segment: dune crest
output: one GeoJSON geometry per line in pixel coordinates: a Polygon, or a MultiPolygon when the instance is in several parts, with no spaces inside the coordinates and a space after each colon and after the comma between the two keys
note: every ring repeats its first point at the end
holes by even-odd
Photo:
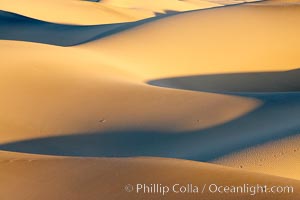
{"type": "Polygon", "coordinates": [[[1,0],[0,5],[0,10],[2,10],[20,14],[29,17],[45,21],[56,23],[86,25],[106,24],[126,22],[135,21],[147,18],[152,17],[159,13],[164,13],[168,11],[177,12],[200,9],[221,6],[220,4],[210,2],[203,0],[196,0],[196,3],[189,3],[188,1],[170,0],[125,0],[103,0],[98,2],[79,0],[45,0],[41,1],[35,0],[15,0],[13,5],[10,0],[1,0]]]}
{"type": "Polygon", "coordinates": [[[245,200],[299,200],[300,194],[300,134],[300,57],[300,0],[269,0],[265,1],[245,0],[41,0],[0,0],[0,44],[1,48],[0,89],[0,200],[100,200],[170,199],[245,200]],[[206,184],[239,186],[244,184],[293,187],[293,193],[237,194],[211,193],[205,190],[206,184]],[[200,195],[171,193],[166,196],[147,194],[135,194],[131,189],[137,184],[175,184],[204,186],[200,195]]]}
{"type": "Polygon", "coordinates": [[[281,71],[286,71],[298,68],[300,65],[298,55],[300,44],[298,37],[300,33],[299,23],[300,19],[300,5],[288,6],[282,5],[270,6],[263,3],[258,3],[227,7],[184,13],[148,23],[120,33],[98,40],[77,47],[82,48],[89,49],[93,51],[100,51],[106,55],[107,59],[117,66],[121,66],[125,62],[130,63],[130,70],[134,73],[142,77],[147,81],[152,79],[182,76],[228,73],[264,72],[281,71]],[[112,61],[112,55],[118,55],[118,60],[112,61]],[[113,48],[119,44],[123,44],[117,48],[113,48]],[[143,51],[139,50],[143,47],[143,51]]]}
{"type": "Polygon", "coordinates": [[[95,200],[100,198],[109,199],[134,199],[138,198],[149,199],[193,199],[198,198],[232,200],[244,199],[247,200],[253,199],[253,196],[246,194],[210,194],[208,191],[198,195],[188,194],[179,194],[171,193],[163,197],[158,194],[137,194],[133,192],[129,193],[124,191],[124,187],[128,184],[144,183],[146,184],[160,183],[164,185],[170,185],[177,183],[184,185],[191,183],[200,187],[206,184],[218,183],[220,185],[237,185],[246,183],[250,184],[284,185],[294,186],[294,194],[259,194],[255,195],[255,199],[262,200],[268,198],[284,200],[296,199],[299,194],[299,182],[293,180],[238,170],[205,163],[180,160],[156,158],[132,158],[122,159],[116,158],[112,159],[106,158],[87,159],[73,158],[54,158],[56,157],[43,158],[27,155],[23,158],[19,155],[5,155],[5,152],[0,152],[0,196],[5,199],[9,200],[14,199],[31,200],[46,199],[66,199],[81,200],[86,199],[95,200]],[[17,186],[19,192],[13,192],[17,186]],[[4,153],[4,160],[2,156],[4,153]]]}
{"type": "Polygon", "coordinates": [[[64,49],[66,48],[47,45],[13,41],[0,41],[3,53],[0,81],[1,94],[0,105],[2,112],[0,116],[0,128],[2,133],[1,143],[29,138],[44,137],[56,135],[89,133],[121,130],[158,131],[176,132],[186,130],[197,130],[221,124],[246,114],[260,105],[259,101],[247,98],[205,93],[199,93],[154,87],[144,84],[139,77],[133,75],[122,68],[115,67],[102,61],[106,61],[101,54],[75,48],[64,49]],[[223,104],[218,104],[219,100],[223,100],[223,104]],[[200,117],[202,123],[196,123],[200,117]],[[12,59],[17,55],[19,59],[12,59]],[[107,121],[101,124],[102,119],[107,121]]]}

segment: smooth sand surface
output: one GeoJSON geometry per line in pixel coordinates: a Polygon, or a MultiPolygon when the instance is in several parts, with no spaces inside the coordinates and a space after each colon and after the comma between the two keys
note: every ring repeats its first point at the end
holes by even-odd
{"type": "Polygon", "coordinates": [[[139,77],[133,76],[122,69],[113,67],[106,63],[102,63],[103,57],[99,54],[77,49],[67,49],[59,47],[23,42],[0,41],[3,52],[0,83],[1,93],[0,107],[2,111],[0,115],[1,121],[1,143],[29,138],[52,136],[53,135],[76,134],[123,130],[156,131],[164,131],[171,132],[188,131],[201,129],[224,123],[245,114],[259,106],[259,101],[246,98],[223,95],[182,91],[153,87],[143,84],[139,77]],[[202,123],[196,123],[200,117],[202,123]],[[16,55],[19,59],[13,59],[16,55]],[[218,100],[223,101],[221,105],[218,100]],[[100,122],[105,119],[105,123],[100,122]]]}
{"type": "Polygon", "coordinates": [[[97,2],[77,0],[45,0],[41,1],[37,0],[16,0],[12,4],[10,0],[2,0],[0,3],[0,9],[3,10],[16,13],[45,21],[57,23],[89,25],[94,24],[107,24],[125,22],[134,21],[146,18],[153,17],[157,14],[169,11],[177,12],[178,11],[183,11],[200,9],[221,6],[221,4],[214,3],[203,0],[196,0],[195,3],[187,1],[171,0],[156,1],[142,0],[102,0],[101,2],[97,2]]]}
{"type": "Polygon", "coordinates": [[[159,1],[135,0],[104,0],[100,2],[69,0],[54,1],[20,0],[12,1],[2,0],[0,4],[0,40],[1,55],[0,76],[0,149],[5,151],[0,152],[0,199],[9,200],[60,199],[68,200],[103,199],[196,199],[193,195],[169,195],[165,197],[148,195],[138,195],[124,192],[124,184],[147,183],[172,184],[176,183],[215,184],[247,184],[290,185],[295,187],[294,194],[269,194],[252,196],[248,195],[203,194],[206,199],[287,199],[298,200],[300,195],[299,153],[300,107],[299,76],[300,28],[299,1],[274,0],[241,4],[245,1],[212,0],[208,1],[188,0],[184,1],[168,0],[159,1]],[[163,17],[150,18],[164,13],[170,14],[163,17]],[[217,8],[209,7],[231,5],[217,8]],[[173,11],[182,13],[172,15],[173,11]]]}
{"type": "Polygon", "coordinates": [[[145,10],[156,13],[164,13],[170,11],[180,11],[195,10],[201,8],[208,8],[217,6],[221,6],[218,4],[212,3],[208,1],[197,0],[195,4],[191,3],[188,1],[168,0],[155,1],[141,0],[102,0],[101,3],[111,5],[113,5],[117,7],[130,8],[145,10]]]}
{"type": "Polygon", "coordinates": [[[238,168],[242,168],[248,170],[277,175],[294,179],[300,180],[300,173],[298,169],[300,168],[300,138],[298,133],[298,135],[284,139],[273,142],[270,142],[256,147],[252,147],[242,151],[242,152],[231,154],[218,159],[213,162],[220,164],[238,168]]]}
{"type": "Polygon", "coordinates": [[[83,43],[106,36],[137,25],[144,23],[144,21],[123,23],[109,24],[103,24],[91,26],[78,26],[62,24],[52,23],[39,20],[17,14],[5,11],[0,11],[0,30],[1,28],[0,37],[3,40],[12,40],[25,41],[55,45],[60,46],[70,46],[79,44],[83,43]]]}
{"type": "Polygon", "coordinates": [[[68,199],[72,200],[91,199],[141,199],[193,199],[197,198],[233,200],[236,199],[264,199],[268,198],[272,199],[289,200],[299,195],[299,182],[294,180],[244,171],[205,163],[181,160],[154,158],[128,158],[124,159],[114,158],[103,158],[89,159],[58,157],[47,157],[31,155],[24,155],[2,152],[0,154],[0,197],[3,199],[20,199],[24,200],[53,199],[68,199]],[[143,183],[148,184],[159,183],[164,185],[171,186],[175,183],[183,185],[190,184],[197,185],[200,189],[205,184],[209,185],[215,183],[226,185],[241,185],[246,182],[250,185],[255,185],[259,184],[272,186],[277,185],[286,185],[294,187],[295,194],[258,194],[254,196],[247,194],[210,194],[207,189],[203,194],[178,194],[170,193],[164,196],[157,194],[137,194],[133,192],[129,193],[124,191],[124,186],[128,184],[134,184],[143,183]]]}
{"type": "Polygon", "coordinates": [[[144,11],[125,9],[120,8],[102,4],[95,2],[84,1],[76,0],[46,0],[42,1],[36,0],[16,0],[13,4],[8,0],[4,0],[0,2],[0,6],[1,10],[13,12],[23,15],[42,20],[56,23],[75,24],[87,25],[94,24],[105,24],[122,22],[129,21],[134,21],[142,18],[154,16],[153,13],[144,11]]]}
{"type": "Polygon", "coordinates": [[[300,92],[300,82],[299,78],[300,74],[300,69],[296,69],[294,70],[285,71],[269,72],[241,73],[232,73],[204,75],[200,75],[177,77],[160,79],[149,81],[149,84],[166,87],[174,88],[197,91],[217,92],[222,93],[257,93],[283,92],[300,92]]]}
{"type": "Polygon", "coordinates": [[[284,4],[274,5],[270,5],[263,3],[253,3],[236,6],[232,6],[186,13],[166,18],[143,25],[100,40],[91,42],[83,45],[80,47],[105,53],[107,58],[115,65],[124,65],[124,61],[130,63],[130,70],[147,80],[161,78],[192,75],[229,73],[283,71],[299,68],[300,65],[298,57],[300,46],[298,36],[300,33],[299,18],[300,5],[296,4],[289,6],[284,4]],[[118,55],[118,60],[113,60],[112,55],[118,55]],[[119,48],[114,48],[117,44],[119,48]]]}

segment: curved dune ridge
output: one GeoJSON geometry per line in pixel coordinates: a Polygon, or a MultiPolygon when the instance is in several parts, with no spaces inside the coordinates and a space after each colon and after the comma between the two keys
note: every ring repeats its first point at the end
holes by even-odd
{"type": "Polygon", "coordinates": [[[146,0],[103,0],[98,2],[79,0],[46,0],[42,1],[34,0],[15,0],[13,4],[8,0],[2,0],[0,3],[0,9],[5,11],[14,12],[22,15],[29,16],[33,18],[56,23],[84,25],[106,24],[128,22],[153,17],[158,14],[170,11],[178,12],[183,11],[200,9],[220,6],[222,5],[203,0],[187,0],[183,1],[175,0],[150,1],[146,0]]]}
{"type": "Polygon", "coordinates": [[[223,7],[219,8],[185,13],[178,15],[172,16],[140,26],[100,40],[81,45],[78,47],[105,53],[108,60],[115,65],[120,65],[125,61],[131,64],[129,69],[146,80],[162,78],[194,75],[259,72],[285,71],[296,69],[300,66],[298,55],[300,48],[298,36],[300,34],[299,23],[299,17],[300,5],[295,5],[291,6],[279,5],[274,6],[263,3],[253,3],[237,6],[223,7]],[[119,60],[110,58],[115,54],[119,55],[119,60]],[[117,49],[112,47],[121,44],[117,49]],[[139,50],[143,47],[143,51],[139,50]]]}
{"type": "Polygon", "coordinates": [[[92,200],[101,198],[110,199],[162,199],[192,199],[199,198],[233,200],[244,199],[249,200],[254,198],[259,200],[268,198],[273,199],[288,200],[299,195],[299,181],[289,179],[243,171],[205,163],[180,160],[156,158],[128,158],[124,159],[114,158],[93,158],[85,159],[75,158],[35,156],[31,155],[20,155],[12,153],[0,152],[0,167],[1,171],[6,173],[0,173],[1,180],[0,185],[0,197],[4,199],[69,199],[79,200],[88,198],[92,200]],[[176,183],[182,185],[192,184],[199,187],[201,192],[204,184],[208,185],[216,183],[222,185],[242,185],[246,182],[250,185],[261,185],[276,186],[281,185],[294,187],[295,194],[257,194],[251,197],[250,193],[246,194],[222,194],[218,193],[210,194],[208,190],[198,194],[188,193],[181,194],[169,193],[165,196],[154,194],[139,194],[129,193],[124,191],[124,186],[128,184],[136,184],[140,183],[149,184],[159,183],[165,186],[171,187],[176,183]],[[18,192],[13,191],[17,186],[18,192]]]}
{"type": "Polygon", "coordinates": [[[0,150],[0,182],[0,199],[10,200],[67,199],[77,200],[90,199],[187,199],[203,198],[212,199],[299,199],[300,179],[299,145],[300,115],[300,62],[298,54],[300,50],[300,6],[299,1],[271,0],[262,2],[226,0],[164,0],[160,1],[134,0],[106,0],[98,1],[58,0],[51,1],[21,0],[12,1],[2,0],[0,4],[0,39],[1,53],[0,78],[0,150]],[[234,194],[228,195],[205,192],[202,196],[190,194],[147,195],[124,192],[124,185],[137,183],[160,183],[170,185],[175,183],[200,185],[215,183],[221,185],[261,184],[266,185],[293,185],[294,194],[234,194]]]}
{"type": "Polygon", "coordinates": [[[148,22],[154,20],[156,20],[164,16],[142,20],[135,22],[120,23],[110,24],[106,24],[83,26],[60,24],[47,22],[27,17],[17,14],[4,11],[0,11],[0,27],[2,30],[0,33],[0,39],[5,40],[12,40],[25,41],[48,44],[60,46],[71,46],[76,45],[111,35],[119,32],[148,22]]]}
{"type": "Polygon", "coordinates": [[[46,137],[64,134],[99,133],[107,131],[146,131],[173,132],[197,130],[221,124],[241,116],[259,106],[259,101],[252,99],[223,95],[182,91],[175,91],[170,89],[156,88],[143,84],[139,77],[134,76],[120,68],[115,68],[108,64],[102,62],[102,57],[98,52],[92,53],[84,50],[43,45],[41,44],[1,41],[1,45],[4,50],[3,65],[0,76],[1,100],[1,132],[4,133],[1,138],[1,142],[16,141],[30,137],[46,137]],[[218,99],[224,101],[224,105],[218,103],[218,99]],[[218,108],[217,111],[210,109],[212,107],[218,108]],[[18,59],[13,59],[16,55],[20,55],[18,59]],[[31,109],[34,104],[36,109],[31,109]],[[196,122],[201,118],[201,123],[196,122]],[[235,107],[234,111],[230,106],[235,107]]]}
{"type": "Polygon", "coordinates": [[[284,92],[300,92],[300,69],[295,69],[295,70],[275,72],[267,72],[245,73],[219,74],[193,76],[179,77],[161,79],[149,81],[149,85],[150,84],[158,86],[174,88],[197,91],[217,92],[226,93],[255,93],[284,92]]]}
{"type": "MultiPolygon", "coordinates": [[[[175,12],[166,12],[166,14],[156,17],[152,16],[142,18],[139,20],[122,20],[114,22],[100,22],[100,24],[82,26],[66,24],[59,24],[55,19],[53,23],[51,19],[41,17],[37,19],[20,15],[21,12],[17,9],[13,7],[15,9],[9,9],[1,8],[1,1],[0,3],[0,22],[0,29],[3,29],[0,33],[0,39],[5,40],[16,40],[34,42],[42,43],[61,46],[72,46],[102,38],[140,25],[152,21],[171,15],[178,14],[175,12]],[[19,12],[17,14],[13,12],[19,12]]],[[[138,2],[132,1],[126,1],[121,4],[129,9],[136,4],[138,5],[146,3],[151,5],[158,9],[164,9],[163,4],[157,4],[157,1],[145,1],[147,2],[139,1],[138,2]]],[[[179,3],[178,7],[182,8],[181,4],[185,4],[185,1],[167,0],[168,4],[173,5],[175,1],[179,3]]],[[[23,7],[19,7],[23,9],[34,3],[22,1],[22,2],[23,7]]],[[[101,3],[110,4],[110,3],[118,5],[118,3],[113,1],[101,1],[101,3]]],[[[208,6],[196,7],[199,9],[209,8],[213,6],[206,5],[208,6]]],[[[55,1],[54,2],[50,1],[55,6],[61,5],[55,1]]],[[[40,6],[46,8],[44,1],[40,6]]],[[[13,6],[14,4],[5,3],[5,5],[13,6]]],[[[190,9],[182,9],[178,11],[186,11],[190,9]]],[[[70,3],[77,1],[65,0],[70,3]]],[[[31,14],[33,9],[28,9],[31,14]]],[[[53,9],[50,5],[47,9],[53,9]]],[[[138,9],[143,9],[139,5],[138,9]]],[[[57,15],[57,11],[55,8],[55,12],[57,15]]],[[[61,17],[65,18],[65,14],[61,17]]],[[[35,3],[39,4],[39,1],[35,3]]],[[[73,17],[75,19],[79,19],[74,17],[73,17]]]]}

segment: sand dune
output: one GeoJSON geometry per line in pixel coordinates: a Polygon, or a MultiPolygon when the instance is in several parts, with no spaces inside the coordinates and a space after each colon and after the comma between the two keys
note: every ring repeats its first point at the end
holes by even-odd
{"type": "Polygon", "coordinates": [[[242,3],[250,3],[258,1],[258,2],[261,0],[209,0],[210,2],[224,5],[230,5],[242,3]]]}
{"type": "MultiPolygon", "coordinates": [[[[45,133],[41,134],[40,139],[28,139],[22,138],[18,135],[18,139],[23,139],[23,141],[16,141],[8,143],[2,143],[1,149],[12,151],[57,155],[82,156],[122,157],[135,156],[155,156],[188,159],[202,161],[209,161],[237,152],[241,151],[252,146],[257,146],[267,142],[298,134],[299,126],[299,94],[275,94],[271,95],[257,95],[256,98],[262,101],[263,105],[255,110],[227,123],[205,129],[199,128],[193,131],[186,131],[190,128],[198,124],[200,126],[206,119],[201,117],[191,120],[186,129],[180,132],[178,127],[168,127],[164,123],[164,129],[160,127],[155,129],[148,128],[145,124],[143,129],[138,127],[132,128],[125,127],[119,130],[109,129],[98,129],[102,134],[83,133],[63,135],[62,134],[50,137],[45,137],[45,133]]],[[[130,124],[134,125],[131,120],[127,119],[130,124]]],[[[119,119],[115,115],[113,119],[119,119]]],[[[122,124],[116,124],[121,128],[122,124]]],[[[79,126],[74,126],[73,129],[77,128],[79,126]]],[[[11,141],[13,141],[10,134],[11,141]]],[[[158,126],[157,122],[154,123],[158,126]]]]}
{"type": "Polygon", "coordinates": [[[300,169],[300,153],[299,155],[300,147],[300,137],[298,132],[298,135],[280,140],[276,141],[270,142],[266,144],[249,148],[238,153],[234,153],[230,155],[227,155],[213,162],[220,164],[238,168],[243,167],[243,169],[250,170],[263,173],[273,174],[300,180],[300,171],[295,169],[300,169]]]}
{"type": "Polygon", "coordinates": [[[103,58],[100,54],[82,50],[22,42],[0,41],[3,54],[0,79],[1,97],[0,102],[1,110],[0,119],[2,136],[1,143],[15,140],[56,135],[89,133],[109,131],[127,130],[152,131],[165,131],[174,132],[184,130],[196,130],[224,123],[245,114],[258,106],[260,102],[252,99],[215,94],[178,91],[148,86],[141,82],[139,77],[135,77],[119,68],[115,68],[106,63],[102,63],[103,58]],[[223,104],[218,104],[218,99],[222,100],[223,104]],[[196,123],[200,117],[202,122],[196,123]],[[211,107],[218,108],[217,110],[210,109],[211,107]],[[102,119],[106,123],[101,123],[102,119]],[[235,109],[230,108],[233,105],[235,109]]]}
{"type": "Polygon", "coordinates": [[[143,18],[154,16],[151,12],[142,11],[131,9],[124,9],[101,4],[93,2],[76,0],[45,0],[41,1],[35,0],[16,0],[12,4],[10,0],[2,0],[0,3],[0,9],[6,11],[12,12],[38,19],[42,20],[56,23],[75,24],[87,25],[96,24],[106,24],[133,21],[143,18]]]}
{"type": "Polygon", "coordinates": [[[173,88],[198,91],[216,92],[223,93],[248,93],[252,92],[256,93],[277,92],[300,92],[300,69],[295,70],[276,72],[243,73],[223,74],[204,75],[168,78],[149,81],[149,84],[166,87],[173,88]]]}
{"type": "Polygon", "coordinates": [[[99,2],[76,0],[45,0],[41,1],[37,0],[16,0],[12,4],[10,0],[2,0],[0,3],[0,10],[16,13],[45,21],[57,23],[85,25],[106,24],[136,21],[142,19],[153,17],[158,13],[164,13],[167,11],[174,11],[176,12],[221,6],[220,4],[200,0],[196,0],[196,3],[189,3],[188,1],[170,0],[159,1],[139,0],[120,0],[116,1],[112,0],[103,0],[99,2]]]}
{"type": "Polygon", "coordinates": [[[30,18],[16,14],[3,11],[0,11],[0,26],[2,31],[0,33],[0,39],[5,40],[15,40],[35,42],[55,45],[64,46],[68,46],[86,42],[91,40],[95,38],[100,38],[104,35],[108,35],[116,31],[126,28],[131,25],[125,23],[104,25],[86,26],[81,26],[65,25],[46,22],[30,18]]]}
{"type": "Polygon", "coordinates": [[[125,62],[129,62],[131,71],[147,80],[170,77],[207,74],[280,71],[295,69],[300,66],[298,55],[300,46],[298,36],[300,34],[299,23],[300,14],[299,16],[300,5],[287,6],[283,5],[272,5],[256,3],[185,13],[155,21],[103,39],[85,44],[80,47],[101,52],[106,54],[107,59],[112,60],[112,55],[118,55],[118,60],[111,61],[115,65],[121,65],[125,62]],[[113,47],[120,44],[117,49],[113,47]]]}
{"type": "Polygon", "coordinates": [[[272,0],[242,4],[248,1],[222,0],[106,0],[98,1],[60,0],[17,0],[13,1],[1,0],[0,5],[0,38],[1,54],[0,77],[0,149],[6,151],[0,151],[0,200],[16,200],[61,199],[65,200],[102,199],[193,199],[197,198],[230,200],[247,199],[299,199],[300,179],[299,147],[300,113],[299,60],[300,42],[300,5],[298,0],[272,0]],[[262,184],[282,186],[290,185],[294,187],[294,194],[260,194],[253,196],[246,194],[227,195],[205,192],[200,196],[191,194],[171,194],[167,196],[128,193],[124,191],[124,185],[137,183],[186,184],[190,183],[200,185],[215,183],[221,185],[262,184]]]}
{"type": "Polygon", "coordinates": [[[110,24],[87,26],[80,26],[51,23],[34,19],[13,13],[2,11],[0,11],[0,27],[2,31],[0,33],[0,39],[5,40],[14,40],[34,42],[62,46],[70,46],[79,44],[104,37],[148,22],[154,20],[158,19],[161,17],[143,20],[136,22],[110,24]]]}
{"type": "MultiPolygon", "coordinates": [[[[299,106],[298,100],[299,92],[298,81],[299,77],[297,69],[300,63],[297,55],[299,51],[299,26],[295,26],[299,21],[300,5],[286,1],[269,1],[265,2],[186,13],[170,17],[146,24],[101,40],[88,43],[81,46],[83,48],[103,53],[112,65],[120,66],[126,62],[130,63],[130,67],[125,67],[133,73],[148,81],[155,79],[164,78],[151,83],[160,86],[201,91],[219,92],[256,98],[264,102],[264,106],[243,118],[227,124],[205,132],[215,138],[219,138],[221,133],[230,133],[231,136],[227,144],[234,149],[233,138],[239,138],[237,144],[244,142],[244,148],[285,137],[289,135],[298,135],[299,126],[297,110],[299,106]],[[119,55],[119,60],[112,61],[109,55],[119,55]],[[259,94],[245,94],[250,92],[268,92],[259,94]],[[123,44],[118,49],[112,47],[118,44],[123,44]],[[141,47],[145,51],[140,51],[141,47]],[[191,76],[185,78],[181,76],[191,76]]],[[[276,170],[269,169],[271,174],[292,176],[289,168],[279,166],[276,170]]],[[[226,140],[221,137],[219,142],[215,141],[213,147],[224,144],[226,140]]],[[[290,166],[294,169],[296,159],[291,159],[290,166]]],[[[204,159],[199,151],[195,151],[200,158],[204,159]]],[[[263,172],[268,173],[267,166],[263,172]]],[[[199,145],[199,141],[192,144],[199,145]]],[[[237,161],[233,165],[238,166],[237,161]]],[[[280,149],[275,153],[280,153],[280,149]]]]}
{"type": "Polygon", "coordinates": [[[95,200],[100,198],[107,199],[134,199],[138,198],[149,199],[193,199],[197,198],[233,200],[236,199],[264,199],[269,198],[281,200],[289,199],[296,199],[299,194],[299,182],[287,179],[248,172],[205,163],[180,160],[153,158],[145,158],[111,159],[105,158],[91,159],[46,157],[44,158],[27,155],[23,156],[1,152],[0,157],[0,198],[9,200],[14,199],[30,200],[45,199],[66,199],[79,200],[88,199],[95,200]],[[210,184],[215,183],[226,185],[239,185],[245,182],[249,184],[276,185],[288,185],[294,187],[295,194],[258,194],[254,196],[247,194],[232,194],[234,195],[210,194],[207,190],[202,194],[177,194],[171,193],[165,196],[157,194],[144,194],[128,193],[124,191],[125,184],[132,184],[143,183],[147,184],[160,183],[166,185],[170,185],[177,183],[184,185],[191,183],[200,187],[205,184],[210,184]],[[14,192],[17,187],[19,192],[14,192]]]}
{"type": "Polygon", "coordinates": [[[1,103],[3,112],[1,118],[1,132],[5,133],[1,138],[1,148],[6,150],[62,155],[101,156],[135,156],[140,155],[172,157],[200,160],[210,160],[255,145],[272,140],[295,134],[299,126],[299,95],[295,94],[259,95],[244,98],[198,92],[179,91],[148,86],[143,84],[141,79],[130,74],[120,68],[115,68],[103,62],[104,58],[100,52],[93,53],[89,50],[83,50],[75,48],[68,49],[46,45],[7,41],[2,41],[1,45],[5,50],[5,55],[2,61],[6,67],[2,68],[1,89],[3,97],[1,103]],[[119,100],[128,97],[132,97],[121,104],[119,100]],[[263,106],[256,110],[260,102],[264,102],[263,106]],[[11,60],[15,56],[20,56],[19,60],[11,60]],[[18,71],[21,75],[15,76],[13,71],[18,71]],[[165,135],[168,133],[178,133],[174,135],[165,135]],[[138,105],[142,98],[143,104],[138,105]],[[208,126],[212,129],[205,130],[208,126]],[[102,133],[97,135],[92,133],[102,133]],[[237,119],[229,123],[233,119],[237,119]]]}
{"type": "Polygon", "coordinates": [[[156,13],[164,13],[170,11],[182,11],[195,10],[201,8],[208,8],[213,7],[220,6],[220,4],[214,3],[208,2],[210,1],[200,0],[193,0],[195,1],[187,0],[180,1],[176,0],[162,0],[158,1],[138,0],[102,0],[101,3],[125,8],[131,8],[145,10],[156,13]]]}
{"type": "Polygon", "coordinates": [[[298,0],[265,0],[263,3],[263,5],[281,5],[292,6],[296,4],[300,3],[300,1],[298,0]]]}

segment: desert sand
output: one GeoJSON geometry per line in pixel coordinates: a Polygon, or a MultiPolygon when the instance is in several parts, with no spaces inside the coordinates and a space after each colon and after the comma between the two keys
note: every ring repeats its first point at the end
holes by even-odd
{"type": "Polygon", "coordinates": [[[99,40],[84,44],[80,47],[88,49],[95,50],[105,53],[106,57],[116,66],[118,61],[130,63],[132,71],[147,80],[160,78],[207,74],[215,74],[253,72],[264,72],[285,71],[299,68],[298,52],[300,47],[298,37],[300,33],[299,24],[299,14],[300,6],[294,3],[274,5],[268,2],[246,4],[238,6],[231,6],[200,11],[190,12],[173,16],[142,25],[126,31],[99,40]],[[113,59],[109,57],[114,55],[118,55],[118,59],[113,59]],[[122,44],[116,48],[112,48],[118,44],[122,44]],[[143,47],[143,51],[139,50],[143,47]]]}
{"type": "Polygon", "coordinates": [[[300,145],[299,141],[300,119],[299,51],[300,47],[300,1],[268,0],[264,1],[190,0],[181,1],[173,0],[103,0],[99,2],[70,0],[41,1],[31,0],[12,2],[4,0],[0,2],[0,45],[1,49],[0,88],[0,199],[19,200],[57,199],[62,200],[108,199],[196,199],[193,194],[170,194],[166,196],[128,192],[123,189],[127,184],[156,183],[171,185],[176,183],[201,185],[208,184],[231,185],[252,184],[294,186],[294,194],[225,194],[204,192],[195,197],[212,200],[217,199],[288,199],[296,200],[300,198],[300,145]]]}
{"type": "Polygon", "coordinates": [[[225,156],[216,160],[215,163],[219,163],[225,165],[239,168],[243,167],[243,169],[255,171],[263,173],[278,175],[295,179],[300,179],[299,170],[295,170],[295,168],[300,166],[299,162],[300,160],[299,153],[300,149],[299,142],[299,135],[294,136],[260,145],[259,146],[251,147],[240,152],[225,156]],[[288,163],[293,163],[292,165],[288,163]]]}
{"type": "Polygon", "coordinates": [[[173,0],[151,1],[147,0],[103,0],[99,2],[74,0],[46,0],[42,1],[34,0],[16,0],[13,4],[8,0],[2,0],[0,3],[1,10],[12,12],[45,21],[57,23],[72,24],[84,25],[101,24],[106,24],[126,22],[134,21],[155,16],[155,15],[164,13],[170,11],[184,11],[215,7],[223,5],[217,3],[206,1],[208,0],[189,0],[185,1],[173,0]]]}
{"type": "MultiPolygon", "coordinates": [[[[169,194],[163,197],[149,194],[138,194],[124,192],[124,185],[139,183],[144,183],[149,184],[158,182],[165,185],[169,185],[176,183],[183,185],[190,183],[195,185],[199,185],[215,183],[227,185],[236,184],[243,182],[250,184],[269,184],[278,185],[282,184],[295,186],[295,191],[299,191],[299,182],[294,180],[249,172],[205,163],[189,161],[157,158],[90,158],[82,159],[78,158],[52,157],[39,157],[35,155],[22,155],[11,153],[1,152],[0,168],[2,172],[6,172],[0,174],[1,180],[0,184],[1,188],[0,197],[4,199],[22,199],[26,200],[45,199],[72,199],[76,200],[87,199],[141,199],[192,199],[205,197],[209,199],[253,199],[253,196],[241,194],[228,195],[220,194],[209,194],[206,192],[197,195],[193,194],[169,194]],[[14,188],[18,188],[18,192],[14,192],[14,188]]],[[[299,195],[299,192],[287,195],[257,194],[254,199],[292,199],[294,195],[299,195]]]]}
{"type": "Polygon", "coordinates": [[[200,93],[152,87],[142,83],[139,78],[123,70],[101,62],[101,57],[96,53],[71,48],[67,49],[60,47],[32,43],[5,41],[0,41],[5,56],[2,59],[3,66],[0,80],[1,94],[1,132],[7,134],[2,134],[1,142],[9,142],[33,138],[57,135],[125,131],[143,131],[176,132],[198,130],[226,122],[241,116],[259,106],[259,100],[224,95],[205,93],[200,93]],[[20,55],[19,59],[12,59],[16,54],[20,55]],[[217,100],[222,100],[225,104],[219,104],[217,100]],[[211,107],[218,108],[217,110],[211,109],[211,107]],[[196,122],[201,118],[201,123],[196,122]],[[106,122],[101,123],[102,119],[106,122]],[[69,60],[73,60],[70,64],[69,60]]]}

